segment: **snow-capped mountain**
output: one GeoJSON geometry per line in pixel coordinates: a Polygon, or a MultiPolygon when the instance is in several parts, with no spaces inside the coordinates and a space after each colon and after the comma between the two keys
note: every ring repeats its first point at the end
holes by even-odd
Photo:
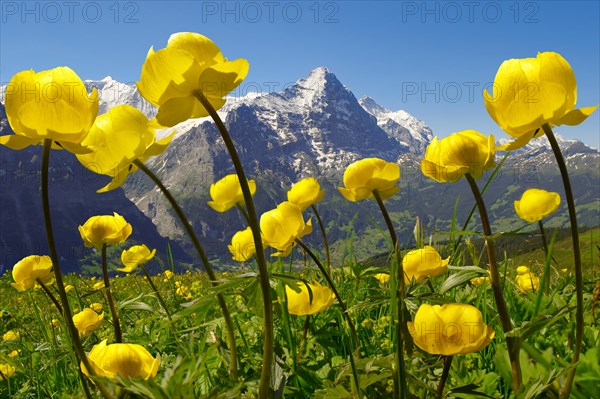
{"type": "Polygon", "coordinates": [[[434,138],[431,129],[422,121],[416,118],[403,110],[391,111],[379,105],[371,97],[363,96],[359,101],[360,104],[367,112],[376,117],[378,126],[380,127],[401,144],[406,147],[412,152],[423,153],[429,142],[434,138]]]}
{"type": "MultiPolygon", "coordinates": [[[[359,100],[329,69],[320,67],[279,93],[250,93],[242,97],[231,97],[218,112],[230,132],[249,178],[256,180],[258,188],[255,199],[258,212],[267,211],[286,198],[286,191],[299,179],[310,176],[318,178],[327,193],[318,210],[326,222],[330,239],[344,239],[349,236],[349,225],[356,236],[369,237],[365,245],[376,247],[385,242],[367,217],[351,218],[358,212],[376,217],[378,211],[372,201],[348,203],[337,192],[346,166],[355,160],[366,157],[378,157],[401,164],[401,191],[387,203],[400,233],[407,241],[417,215],[432,229],[447,230],[457,197],[461,196],[458,217],[464,217],[472,205],[466,184],[438,184],[424,177],[419,170],[419,162],[433,135],[427,124],[402,110],[390,111],[366,96],[359,100]]],[[[203,241],[209,256],[227,261],[231,258],[226,247],[235,231],[245,228],[245,220],[234,210],[224,214],[216,213],[206,205],[209,185],[234,170],[216,126],[209,117],[184,121],[177,126],[158,132],[161,137],[176,130],[176,137],[164,153],[146,163],[175,194],[203,241]]],[[[486,194],[492,218],[506,226],[518,225],[519,221],[509,205],[526,188],[532,186],[562,192],[562,185],[552,154],[544,138],[539,138],[511,156],[486,194]]],[[[600,224],[600,212],[597,205],[600,158],[598,151],[578,142],[558,138],[572,173],[573,184],[585,225],[600,224]]],[[[156,227],[159,233],[184,246],[189,245],[177,219],[161,195],[145,175],[135,172],[117,193],[129,199],[156,227]]],[[[141,97],[133,84],[123,84],[108,77],[100,81],[86,81],[87,86],[98,88],[102,113],[119,104],[130,104],[152,117],[157,111],[141,97]]],[[[80,181],[81,186],[95,190],[104,184],[97,181],[80,181]]],[[[4,215],[19,214],[24,212],[19,207],[5,211],[4,215]]],[[[314,232],[308,239],[318,246],[321,237],[314,232]]],[[[354,253],[361,253],[360,244],[363,240],[354,243],[354,253]]],[[[122,200],[113,200],[116,207],[128,207],[122,200]]],[[[75,174],[81,168],[73,157],[75,174]]],[[[0,147],[0,155],[4,158],[8,150],[0,147]]],[[[29,154],[18,165],[27,165],[29,154]]],[[[565,218],[557,217],[556,224],[564,223],[565,218]]],[[[0,127],[6,121],[0,112],[0,127]]]]}

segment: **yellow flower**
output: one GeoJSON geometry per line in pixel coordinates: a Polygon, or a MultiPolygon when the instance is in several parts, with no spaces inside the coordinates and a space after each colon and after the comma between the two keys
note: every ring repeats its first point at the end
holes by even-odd
{"type": "MultiPolygon", "coordinates": [[[[10,378],[15,372],[15,367],[8,364],[0,364],[0,374],[5,378],[10,378]]],[[[2,377],[0,377],[0,380],[2,380],[2,377]]]]}
{"type": "Polygon", "coordinates": [[[197,33],[181,32],[170,36],[166,48],[156,51],[151,47],[143,64],[140,80],[137,85],[141,95],[152,104],[160,108],[156,118],[162,126],[172,126],[188,119],[209,116],[208,112],[194,96],[194,92],[201,91],[216,111],[225,104],[224,97],[241,83],[248,73],[249,65],[245,59],[237,59],[231,62],[224,58],[220,50],[210,39],[197,33]]]}
{"type": "Polygon", "coordinates": [[[520,200],[516,200],[514,203],[514,207],[516,212],[520,218],[530,223],[539,221],[555,212],[558,208],[561,202],[560,195],[555,192],[551,192],[541,189],[533,188],[525,191],[520,200]]]}
{"type": "Polygon", "coordinates": [[[176,294],[180,296],[185,296],[188,292],[189,290],[187,286],[183,285],[180,284],[177,288],[176,290],[176,294]]]}
{"type": "Polygon", "coordinates": [[[19,332],[18,331],[10,330],[3,334],[3,341],[15,341],[19,340],[20,336],[19,332]]]}
{"type": "Polygon", "coordinates": [[[525,293],[531,291],[537,292],[539,285],[539,278],[532,273],[528,267],[524,266],[519,266],[517,269],[517,275],[516,279],[517,285],[520,290],[525,293]]]}
{"type": "Polygon", "coordinates": [[[325,192],[320,186],[319,182],[315,178],[309,177],[302,180],[293,185],[287,194],[288,201],[297,205],[304,211],[307,208],[321,201],[325,192]]]}
{"type": "Polygon", "coordinates": [[[12,129],[17,134],[0,137],[0,143],[14,150],[19,150],[31,145],[38,144],[49,138],[54,142],[52,147],[57,149],[64,148],[74,152],[84,151],[80,145],[93,123],[98,113],[99,102],[96,88],[89,96],[84,84],[74,71],[67,67],[58,67],[53,69],[39,72],[28,70],[16,73],[6,87],[5,96],[5,103],[7,118],[12,129]]]}
{"type": "MultiPolygon", "coordinates": [[[[116,374],[124,378],[136,378],[140,377],[147,380],[156,376],[160,361],[159,357],[155,358],[143,347],[137,344],[118,343],[107,345],[107,341],[104,340],[93,347],[88,356],[88,360],[96,375],[102,377],[114,378],[116,374]]],[[[84,374],[90,376],[82,362],[81,367],[84,374]]]]}
{"type": "Polygon", "coordinates": [[[477,286],[481,286],[485,284],[486,286],[490,286],[490,279],[491,275],[489,271],[489,269],[487,272],[488,276],[481,276],[473,278],[470,280],[471,284],[477,286]]]}
{"type": "Polygon", "coordinates": [[[256,252],[253,235],[250,227],[248,227],[244,230],[242,230],[235,233],[232,238],[231,243],[228,248],[232,255],[232,259],[240,262],[244,262],[251,258],[256,252]]]}
{"type": "Polygon", "coordinates": [[[454,133],[440,140],[436,137],[431,141],[426,150],[425,156],[420,165],[423,174],[439,182],[456,182],[468,173],[476,179],[480,179],[485,171],[495,166],[495,145],[493,135],[487,137],[475,130],[467,130],[454,133]]]}
{"type": "Polygon", "coordinates": [[[418,347],[430,354],[450,356],[460,354],[465,354],[478,351],[490,343],[495,334],[494,328],[484,324],[481,312],[471,305],[456,303],[451,304],[437,305],[422,304],[417,311],[413,322],[408,322],[408,329],[418,347]]]}
{"type": "Polygon", "coordinates": [[[93,310],[89,308],[84,308],[82,311],[74,315],[72,319],[75,326],[81,335],[85,337],[95,330],[101,326],[104,318],[104,314],[103,313],[99,315],[93,310]]]}
{"type": "Polygon", "coordinates": [[[547,123],[551,125],[578,125],[594,112],[597,106],[575,109],[577,94],[576,80],[571,66],[560,54],[552,52],[537,53],[537,58],[513,59],[504,61],[499,68],[494,81],[492,96],[484,89],[484,100],[487,111],[499,126],[509,135],[518,139],[512,143],[501,148],[513,150],[521,147],[534,137],[542,134],[536,134],[543,124],[547,123]]]}
{"type": "MultiPolygon", "coordinates": [[[[230,174],[215,183],[212,183],[210,187],[210,195],[213,200],[208,202],[208,204],[211,208],[218,212],[225,212],[229,210],[237,204],[244,205],[244,200],[238,176],[235,174],[230,174]]],[[[254,180],[249,180],[248,183],[251,194],[254,195],[256,191],[256,185],[254,180]]]]}
{"type": "Polygon", "coordinates": [[[338,188],[339,192],[349,201],[355,202],[372,197],[373,190],[378,190],[381,197],[384,200],[389,198],[399,191],[399,187],[395,185],[400,180],[400,169],[398,164],[390,162],[377,158],[366,158],[357,161],[349,165],[346,169],[343,176],[344,188],[338,188]]]}
{"type": "Polygon", "coordinates": [[[91,304],[90,304],[89,308],[92,309],[96,312],[101,312],[103,308],[103,305],[100,303],[93,303],[91,304]]]}
{"type": "Polygon", "coordinates": [[[282,202],[277,208],[264,213],[260,219],[260,227],[263,240],[266,246],[272,247],[280,251],[271,255],[274,256],[288,256],[295,244],[295,240],[304,236],[312,232],[312,224],[310,219],[306,224],[304,221],[301,209],[295,204],[288,202],[282,202]]]}
{"type": "Polygon", "coordinates": [[[374,275],[374,279],[375,278],[382,284],[384,284],[388,282],[390,278],[390,275],[386,273],[378,273],[374,275]]]}
{"type": "Polygon", "coordinates": [[[300,316],[307,315],[311,315],[326,309],[333,304],[335,297],[333,291],[327,287],[321,285],[317,283],[309,283],[308,285],[312,293],[312,302],[311,300],[308,289],[305,283],[299,283],[300,292],[293,291],[293,289],[286,285],[286,293],[288,305],[288,313],[300,316]]]}
{"type": "Polygon", "coordinates": [[[94,247],[99,250],[105,244],[114,245],[124,242],[132,232],[132,226],[120,215],[115,212],[113,216],[107,215],[93,216],[86,221],[83,226],[79,226],[79,231],[82,239],[86,247],[94,247]]]}
{"type": "Polygon", "coordinates": [[[428,246],[424,246],[423,248],[410,251],[404,256],[402,263],[405,276],[405,282],[409,283],[413,278],[418,282],[423,280],[428,277],[434,277],[442,274],[446,272],[449,261],[449,258],[443,260],[435,248],[428,246]]]}
{"type": "Polygon", "coordinates": [[[51,322],[52,326],[56,328],[60,326],[60,323],[58,319],[52,319],[51,322]]]}
{"type": "Polygon", "coordinates": [[[24,291],[31,288],[35,285],[38,278],[45,284],[49,282],[53,279],[54,275],[51,270],[53,265],[50,256],[31,255],[24,258],[15,264],[12,271],[12,276],[16,283],[11,283],[12,286],[19,291],[24,291]]]}
{"type": "Polygon", "coordinates": [[[90,149],[89,153],[77,154],[77,158],[84,167],[96,173],[112,177],[112,181],[97,192],[106,192],[120,187],[126,180],[129,174],[136,172],[138,168],[132,163],[136,160],[144,162],[149,158],[160,154],[165,151],[174,136],[175,132],[161,140],[156,141],[155,128],[142,112],[128,105],[120,105],[97,117],[82,145],[90,149]]]}
{"type": "Polygon", "coordinates": [[[121,255],[121,260],[125,267],[123,268],[117,268],[117,270],[126,273],[130,273],[140,265],[149,262],[154,256],[156,252],[156,248],[150,251],[147,246],[142,244],[133,246],[128,249],[123,251],[121,255]]]}
{"type": "Polygon", "coordinates": [[[18,350],[15,350],[11,351],[8,355],[9,358],[15,358],[19,356],[19,352],[18,350]]]}
{"type": "Polygon", "coordinates": [[[168,280],[172,278],[174,274],[171,270],[166,270],[164,273],[166,280],[168,280]]]}
{"type": "Polygon", "coordinates": [[[105,285],[103,281],[97,283],[95,283],[92,288],[95,290],[99,290],[105,287],[105,285]]]}
{"type": "Polygon", "coordinates": [[[68,284],[70,285],[65,285],[65,292],[68,293],[74,289],[73,285],[68,284]]]}

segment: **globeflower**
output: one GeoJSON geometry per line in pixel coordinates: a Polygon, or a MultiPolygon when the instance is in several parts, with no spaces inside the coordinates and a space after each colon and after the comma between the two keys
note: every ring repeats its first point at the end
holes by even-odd
{"type": "Polygon", "coordinates": [[[83,337],[88,336],[92,332],[101,326],[104,318],[104,313],[98,315],[95,310],[89,308],[85,308],[80,312],[73,316],[73,322],[75,326],[79,332],[83,337]]]}
{"type": "Polygon", "coordinates": [[[265,245],[280,250],[271,256],[288,256],[295,244],[295,240],[300,238],[312,232],[312,224],[310,219],[305,223],[303,218],[301,209],[295,204],[288,202],[282,202],[277,208],[264,213],[260,219],[260,228],[265,245]]]}
{"type": "Polygon", "coordinates": [[[20,336],[19,332],[18,331],[10,330],[3,334],[3,341],[15,341],[19,340],[20,336]]]}
{"type": "Polygon", "coordinates": [[[152,104],[159,108],[156,119],[162,126],[173,126],[188,119],[209,116],[208,112],[196,97],[195,92],[200,91],[216,111],[226,103],[224,97],[241,83],[248,73],[249,65],[245,59],[238,59],[231,61],[224,58],[219,48],[208,38],[200,34],[188,32],[180,32],[170,36],[166,48],[155,51],[151,47],[142,68],[141,76],[137,86],[141,95],[152,104]]]}
{"type": "Polygon", "coordinates": [[[288,201],[297,205],[301,208],[302,211],[315,204],[321,201],[325,192],[320,186],[319,182],[314,178],[310,177],[301,180],[292,186],[292,187],[287,194],[288,201]]]}
{"type": "Polygon", "coordinates": [[[405,282],[408,283],[414,279],[417,282],[421,281],[428,277],[433,277],[438,276],[446,272],[449,259],[442,259],[436,249],[430,246],[424,246],[423,248],[410,251],[403,258],[402,263],[405,276],[405,282]]]}
{"type": "Polygon", "coordinates": [[[251,258],[256,252],[252,231],[250,227],[245,228],[247,229],[236,232],[231,239],[231,243],[228,248],[232,255],[232,259],[240,262],[244,262],[251,258]]]}
{"type": "Polygon", "coordinates": [[[124,242],[132,232],[132,227],[122,216],[115,212],[112,216],[108,215],[93,216],[86,221],[83,226],[78,227],[82,239],[86,247],[94,247],[99,250],[105,244],[114,245],[124,242]]]}
{"type": "Polygon", "coordinates": [[[156,140],[155,126],[150,122],[142,112],[129,105],[120,105],[110,109],[107,113],[99,115],[82,144],[91,151],[84,154],[77,154],[77,158],[84,167],[96,173],[112,177],[111,181],[97,192],[106,192],[120,187],[131,173],[137,172],[138,168],[133,162],[137,160],[144,162],[149,158],[160,154],[165,151],[174,136],[175,132],[160,140],[156,140]]]}
{"type": "Polygon", "coordinates": [[[100,303],[93,303],[89,305],[89,308],[95,311],[96,312],[101,312],[103,308],[102,304],[100,303]]]}
{"type": "Polygon", "coordinates": [[[299,285],[300,292],[297,292],[288,286],[285,287],[289,313],[300,316],[314,314],[326,309],[333,304],[335,297],[333,291],[329,288],[316,283],[309,283],[308,286],[312,294],[312,302],[311,300],[307,284],[301,283],[299,285]]]}
{"type": "Polygon", "coordinates": [[[532,291],[536,292],[539,287],[539,278],[533,274],[527,266],[519,266],[517,269],[517,275],[516,280],[518,288],[524,293],[532,291]]]}
{"type": "Polygon", "coordinates": [[[102,281],[95,283],[92,288],[95,290],[99,290],[105,287],[105,283],[102,281]]]}
{"type": "Polygon", "coordinates": [[[123,251],[121,255],[121,260],[125,267],[123,268],[117,268],[117,270],[126,273],[130,273],[140,265],[144,264],[150,261],[155,256],[156,250],[154,248],[151,252],[148,247],[142,244],[133,246],[128,249],[123,251]]]}
{"type": "Polygon", "coordinates": [[[478,351],[490,343],[495,334],[494,328],[484,324],[481,312],[473,306],[467,304],[452,303],[441,305],[422,304],[417,311],[413,322],[408,322],[408,329],[416,345],[429,354],[451,356],[459,354],[466,354],[478,351]]]}
{"type": "Polygon", "coordinates": [[[471,284],[475,286],[481,286],[485,284],[488,286],[490,285],[490,273],[488,269],[487,274],[489,275],[485,276],[481,276],[470,279],[471,284]]]}
{"type": "Polygon", "coordinates": [[[20,150],[29,146],[42,143],[46,138],[53,141],[52,148],[59,149],[64,148],[73,152],[86,151],[80,146],[97,116],[99,104],[97,89],[93,89],[92,93],[88,95],[86,87],[79,77],[72,69],[63,66],[37,73],[33,70],[22,71],[14,75],[6,87],[5,96],[5,103],[7,119],[15,135],[0,136],[0,143],[14,150],[20,150]]]}
{"type": "MultiPolygon", "coordinates": [[[[93,347],[88,356],[89,362],[94,372],[98,376],[114,379],[117,374],[123,378],[142,378],[147,380],[156,376],[160,361],[160,357],[154,358],[143,346],[136,344],[117,343],[107,345],[107,340],[104,340],[93,347]]],[[[82,372],[89,377],[89,372],[81,362],[82,372]]]]}
{"type": "MultiPolygon", "coordinates": [[[[16,370],[14,366],[12,366],[9,364],[0,364],[0,375],[5,378],[10,378],[14,374],[16,370]]],[[[0,380],[2,379],[0,376],[0,380]]]]}
{"type": "Polygon", "coordinates": [[[485,89],[483,93],[486,109],[495,122],[508,134],[517,139],[501,149],[512,150],[522,147],[534,137],[539,136],[538,131],[544,124],[555,125],[578,125],[594,112],[597,106],[575,109],[577,94],[576,78],[570,65],[560,54],[553,52],[543,52],[537,54],[537,58],[512,59],[504,61],[500,66],[495,77],[492,95],[485,89]]]}
{"type": "MultiPolygon", "coordinates": [[[[209,190],[212,201],[207,202],[211,208],[218,212],[225,212],[229,210],[237,204],[244,205],[244,200],[243,195],[239,181],[239,177],[235,174],[230,174],[215,183],[212,183],[209,190]]],[[[256,185],[254,180],[249,180],[248,183],[251,194],[254,195],[256,191],[256,185]]]]}
{"type": "Polygon", "coordinates": [[[355,202],[366,199],[373,196],[373,191],[377,190],[383,200],[388,199],[400,190],[396,184],[400,178],[400,169],[398,164],[384,161],[383,159],[375,158],[366,158],[357,161],[349,165],[346,169],[343,176],[344,188],[338,188],[339,191],[348,201],[355,202]]]}
{"type": "Polygon", "coordinates": [[[374,278],[378,280],[381,284],[386,284],[390,279],[390,275],[387,273],[378,273],[374,275],[374,278]]]}
{"type": "Polygon", "coordinates": [[[514,203],[514,207],[517,214],[521,219],[531,223],[539,221],[555,212],[558,208],[561,202],[560,195],[555,192],[551,192],[541,189],[533,188],[525,191],[520,200],[516,200],[514,203]]]}
{"type": "Polygon", "coordinates": [[[36,284],[36,280],[39,279],[45,284],[49,282],[53,279],[54,275],[52,271],[53,264],[49,256],[32,255],[24,258],[15,264],[12,271],[12,276],[16,283],[11,283],[12,286],[19,291],[24,291],[31,288],[36,284]]]}
{"type": "Polygon", "coordinates": [[[423,174],[438,182],[456,182],[468,173],[476,179],[481,179],[485,170],[495,167],[495,144],[493,135],[487,137],[473,129],[454,133],[440,140],[435,136],[426,149],[425,156],[420,165],[423,174]]]}

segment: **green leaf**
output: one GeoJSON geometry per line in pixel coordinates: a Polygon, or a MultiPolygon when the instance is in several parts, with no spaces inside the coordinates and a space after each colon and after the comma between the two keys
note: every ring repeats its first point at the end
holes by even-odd
{"type": "Polygon", "coordinates": [[[461,270],[457,273],[452,274],[444,281],[439,289],[439,294],[443,294],[451,289],[459,286],[476,277],[480,275],[487,275],[487,271],[481,268],[474,266],[469,266],[457,268],[453,267],[449,267],[449,269],[454,270],[461,270]]]}

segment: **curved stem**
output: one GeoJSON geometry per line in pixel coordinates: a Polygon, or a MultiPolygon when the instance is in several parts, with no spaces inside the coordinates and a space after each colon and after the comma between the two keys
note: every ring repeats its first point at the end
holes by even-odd
{"type": "MultiPolygon", "coordinates": [[[[215,273],[197,236],[188,219],[179,205],[171,193],[157,176],[140,161],[136,159],[133,163],[148,176],[162,192],[175,212],[192,242],[204,266],[213,287],[219,286],[215,273]]],[[[226,330],[230,356],[229,372],[233,381],[237,381],[238,377],[238,370],[237,349],[235,339],[235,334],[233,322],[228,308],[223,295],[220,292],[216,297],[226,325],[226,330]]]]}
{"type": "Polygon", "coordinates": [[[342,309],[353,336],[354,343],[356,347],[356,349],[360,348],[360,345],[356,329],[354,325],[348,312],[347,306],[345,304],[336,288],[334,283],[322,264],[314,253],[310,249],[310,248],[299,239],[296,239],[295,242],[302,247],[306,254],[310,256],[317,265],[319,269],[325,278],[329,286],[333,292],[339,304],[342,309]]]}
{"type": "Polygon", "coordinates": [[[325,253],[326,255],[326,260],[327,270],[329,273],[331,269],[330,250],[326,232],[325,227],[319,214],[315,206],[311,204],[311,209],[312,209],[317,219],[323,237],[325,253]]]}
{"type": "Polygon", "coordinates": [[[45,292],[56,307],[60,314],[63,314],[63,310],[62,307],[56,298],[43,282],[42,282],[40,278],[36,278],[36,281],[40,286],[44,292],[45,292]]]}
{"type": "Polygon", "coordinates": [[[406,334],[407,330],[407,324],[405,319],[404,302],[406,295],[405,277],[396,233],[389,215],[378,190],[373,190],[373,195],[377,202],[386,223],[392,241],[393,249],[397,262],[397,270],[392,279],[392,305],[396,337],[394,341],[396,345],[395,368],[398,376],[394,380],[399,385],[396,389],[400,398],[405,398],[409,396],[404,359],[404,346],[409,353],[411,344],[409,340],[410,335],[406,334]]]}
{"type": "Polygon", "coordinates": [[[172,323],[172,320],[171,315],[163,299],[152,280],[145,267],[142,263],[141,268],[145,277],[152,289],[156,295],[158,300],[166,315],[169,321],[172,323]]]}
{"type": "Polygon", "coordinates": [[[236,206],[236,207],[242,215],[247,223],[249,226],[250,224],[250,219],[248,214],[246,210],[241,204],[237,203],[236,206]]]}
{"type": "MultiPolygon", "coordinates": [[[[492,288],[496,306],[504,333],[510,332],[513,328],[505,299],[503,295],[499,272],[496,261],[495,246],[491,238],[492,233],[488,215],[482,196],[474,179],[469,173],[465,175],[473,194],[479,211],[485,239],[485,244],[489,262],[491,279],[490,284],[492,288]]],[[[507,345],[512,369],[513,387],[516,394],[522,382],[522,377],[519,356],[520,339],[517,337],[506,337],[507,345]]]]}
{"type": "Polygon", "coordinates": [[[569,176],[565,162],[558,144],[550,126],[546,123],[542,127],[549,141],[558,165],[563,182],[568,209],[572,237],[574,261],[574,267],[576,282],[576,327],[575,342],[573,358],[571,363],[573,367],[568,374],[562,394],[563,398],[569,398],[576,371],[576,366],[579,360],[583,339],[584,319],[583,296],[583,279],[581,257],[579,239],[575,203],[569,176]]]}
{"type": "Polygon", "coordinates": [[[444,389],[451,366],[453,356],[444,356],[444,364],[442,374],[440,378],[437,390],[437,394],[438,398],[442,398],[444,389]]]}
{"type": "Polygon", "coordinates": [[[101,251],[102,267],[102,271],[103,279],[106,291],[108,303],[110,308],[111,312],[116,343],[122,343],[122,333],[120,323],[116,309],[115,305],[114,300],[110,286],[110,282],[108,274],[107,263],[107,244],[103,244],[101,251]]]}
{"type": "Polygon", "coordinates": [[[236,149],[227,129],[216,111],[201,91],[197,90],[194,95],[209,113],[217,127],[228,151],[239,180],[248,214],[255,245],[256,252],[255,256],[258,264],[260,277],[260,284],[262,293],[264,308],[263,345],[263,354],[261,374],[259,385],[259,399],[267,398],[270,394],[270,384],[274,354],[274,338],[273,315],[272,298],[269,277],[269,273],[263,247],[259,223],[246,176],[236,149]]]}
{"type": "MultiPolygon", "coordinates": [[[[41,172],[41,192],[45,229],[56,282],[60,300],[62,304],[63,314],[72,342],[76,355],[91,376],[95,374],[91,367],[80,340],[78,332],[73,322],[72,316],[64,284],[54,237],[50,211],[48,181],[49,183],[49,163],[52,140],[45,138],[43,148],[41,172]]],[[[96,385],[105,398],[113,398],[104,385],[100,382],[96,382],[96,385]]]]}

